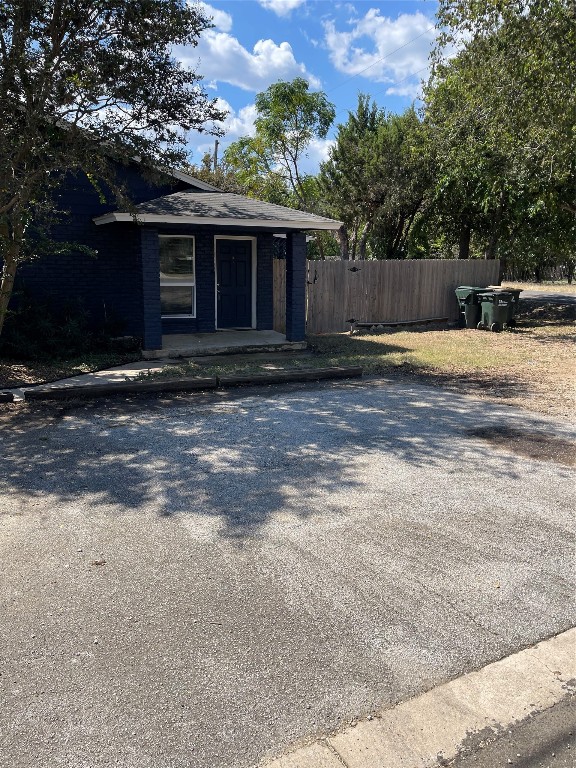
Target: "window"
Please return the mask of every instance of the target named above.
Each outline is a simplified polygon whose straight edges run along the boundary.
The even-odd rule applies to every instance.
[[[193,237],[177,236],[160,236],[160,279],[161,313],[162,317],[195,317],[195,242]]]

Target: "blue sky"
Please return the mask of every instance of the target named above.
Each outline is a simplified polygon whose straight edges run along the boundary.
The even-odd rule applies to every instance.
[[[336,122],[327,139],[311,146],[305,170],[315,172],[320,161],[326,157],[337,123],[346,121],[348,110],[355,110],[358,91],[371,95],[379,105],[389,111],[401,112],[418,96],[421,81],[427,77],[428,57],[435,38],[434,25],[437,0],[357,0],[353,2],[335,2],[331,0],[214,0],[200,4],[213,19],[214,29],[204,32],[197,48],[177,49],[176,55],[204,76],[204,84],[209,94],[217,98],[230,113],[224,124],[226,135],[221,141],[221,147],[253,131],[255,94],[278,80],[290,80],[298,76],[306,78],[313,89],[322,89],[337,108]],[[191,134],[189,141],[192,162],[199,163],[205,151],[213,149],[213,138]]]

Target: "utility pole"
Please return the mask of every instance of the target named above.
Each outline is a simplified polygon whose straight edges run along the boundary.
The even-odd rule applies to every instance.
[[[216,172],[218,163],[218,151],[219,143],[218,139],[215,139],[214,153],[213,158],[214,172]]]

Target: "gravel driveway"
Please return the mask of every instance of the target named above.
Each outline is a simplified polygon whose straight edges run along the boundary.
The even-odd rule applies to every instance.
[[[248,767],[297,740],[330,730],[575,625],[574,470],[568,467],[574,430],[536,416],[425,386],[362,382],[351,384],[304,386],[128,404],[99,405],[17,422],[1,436],[0,599],[0,764],[17,768],[186,768]],[[546,462],[525,457],[519,430],[543,438],[553,447]],[[514,452],[489,441],[490,430],[473,431],[493,425],[514,428]]]

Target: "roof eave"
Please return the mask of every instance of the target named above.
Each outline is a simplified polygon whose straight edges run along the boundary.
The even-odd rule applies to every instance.
[[[201,217],[177,215],[155,214],[136,214],[113,212],[92,219],[97,226],[115,222],[131,222],[139,224],[187,224],[199,226],[245,227],[264,229],[269,229],[277,231],[282,229],[301,230],[320,230],[337,231],[343,223],[335,220],[323,220],[315,221],[305,220],[259,219],[208,217]]]

